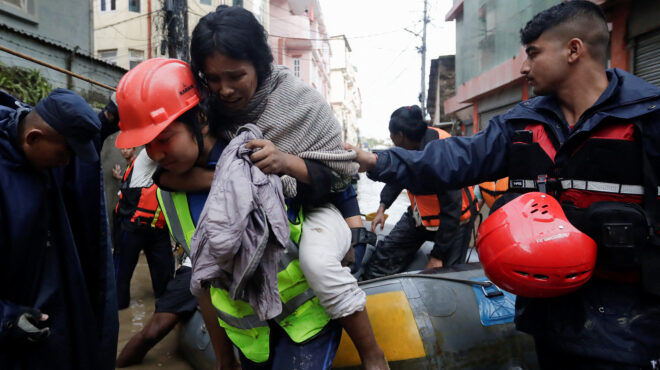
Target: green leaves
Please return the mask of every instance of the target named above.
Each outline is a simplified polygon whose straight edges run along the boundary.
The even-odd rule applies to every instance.
[[[51,84],[42,76],[39,70],[35,69],[30,69],[18,67],[9,67],[0,63],[0,86],[10,94],[30,105],[34,105],[40,100],[46,97],[53,88]]]

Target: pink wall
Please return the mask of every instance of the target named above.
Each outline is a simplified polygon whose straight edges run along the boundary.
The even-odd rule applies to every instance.
[[[269,43],[276,63],[287,66],[293,71],[294,67],[294,58],[299,57],[301,61],[300,79],[314,86],[327,100],[329,93],[329,80],[330,76],[329,59],[329,46],[328,41],[322,41],[328,37],[324,32],[324,27],[319,27],[323,20],[316,17],[312,23],[309,16],[305,14],[291,14],[291,9],[288,0],[270,0],[270,30]],[[317,52],[320,58],[313,58],[313,50],[321,48]],[[322,71],[322,76],[318,75],[318,71]]]

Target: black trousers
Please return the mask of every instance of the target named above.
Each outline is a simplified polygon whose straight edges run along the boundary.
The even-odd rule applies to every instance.
[[[115,223],[115,244],[113,253],[115,268],[118,308],[123,309],[128,307],[130,302],[130,284],[133,273],[139,258],[140,251],[144,250],[149,268],[155,298],[159,298],[165,290],[169,281],[173,277],[175,266],[168,230],[148,227],[135,227],[128,220]]]
[[[425,241],[431,241],[435,243],[434,250],[439,250],[444,267],[460,263],[464,264],[471,235],[472,222],[459,226],[458,229],[448,231],[441,228],[437,231],[430,231],[422,227],[416,227],[411,209],[409,207],[392,230],[377,246],[372,256],[367,262],[362,276],[365,280],[394,274],[402,272],[413,260],[416,253]]]

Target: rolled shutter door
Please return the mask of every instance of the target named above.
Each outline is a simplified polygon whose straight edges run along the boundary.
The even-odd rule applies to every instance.
[[[637,38],[636,42],[634,60],[634,71],[636,75],[655,85],[660,87],[660,30],[657,31],[649,32]]]

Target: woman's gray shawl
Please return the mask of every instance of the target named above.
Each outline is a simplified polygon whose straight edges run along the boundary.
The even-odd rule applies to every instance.
[[[335,179],[332,185],[333,190],[343,190],[350,182],[350,178],[358,171],[358,164],[352,161],[356,156],[356,152],[343,150],[341,128],[330,107],[319,92],[292,74],[285,66],[274,66],[270,77],[265,80],[257,90],[245,109],[238,111],[220,110],[220,122],[216,122],[220,127],[219,134],[229,141],[234,138],[239,127],[245,123],[254,122],[262,132],[265,139],[272,141],[279,150],[306,159],[318,160],[333,170]],[[292,197],[297,193],[295,179],[288,176],[282,176],[282,180],[285,196]]]

